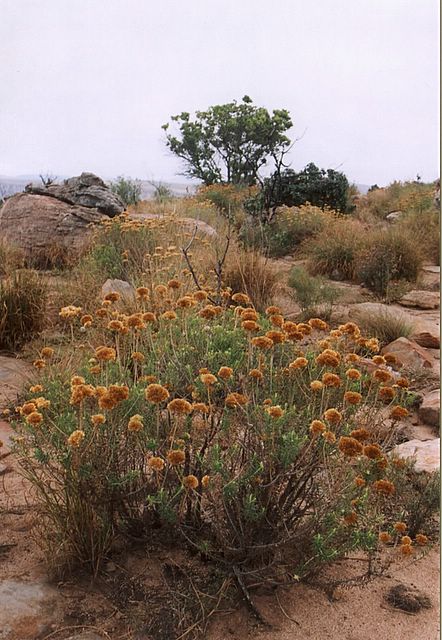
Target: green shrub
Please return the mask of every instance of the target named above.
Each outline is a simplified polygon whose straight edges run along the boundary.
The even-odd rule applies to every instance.
[[[136,205],[140,201],[142,189],[141,181],[128,178],[123,177],[125,176],[119,176],[115,181],[111,183],[111,190],[121,198],[126,207],[130,205]]]
[[[39,333],[43,327],[47,295],[46,287],[39,276],[33,272],[23,270],[14,273],[0,283],[0,349],[12,351],[19,349],[28,341]]]
[[[302,267],[296,267],[292,269],[289,277],[288,284],[292,291],[293,298],[298,303],[305,318],[310,318],[315,316],[327,319],[331,318],[332,309],[333,305],[339,297],[339,293],[336,288],[331,285],[326,283],[321,277],[309,275]]]
[[[356,221],[340,219],[329,224],[315,237],[306,243],[305,250],[309,260],[308,269],[314,274],[326,275],[336,279],[345,279],[352,280],[354,276],[356,259],[361,250],[365,246],[367,233],[365,228]]]
[[[390,283],[401,281],[416,282],[422,263],[422,257],[420,248],[413,238],[399,229],[392,228],[386,231],[376,231],[369,236],[369,244],[358,256],[356,270],[358,279],[380,297],[386,297]]]
[[[272,257],[280,257],[292,253],[297,250],[304,241],[318,234],[332,220],[335,213],[329,210],[324,210],[307,204],[299,207],[283,207],[277,211],[275,216],[269,224],[260,224],[254,219],[249,219],[241,229],[240,238],[243,244],[262,250]]]

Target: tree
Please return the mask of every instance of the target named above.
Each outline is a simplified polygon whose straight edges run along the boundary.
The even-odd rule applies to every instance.
[[[263,181],[258,172],[270,161],[276,163],[288,150],[291,144],[289,138],[284,134],[293,126],[288,110],[273,110],[272,115],[264,107],[256,107],[248,96],[244,96],[241,102],[234,101],[230,103],[210,107],[205,111],[197,111],[193,120],[187,111],[171,117],[171,122],[179,127],[176,135],[168,132],[170,123],[163,125],[166,135],[166,143],[170,150],[186,163],[185,175],[202,180],[205,185],[220,183],[243,184],[250,185]]]
[[[299,206],[307,202],[322,209],[328,207],[347,214],[350,210],[349,199],[349,183],[344,173],[331,169],[319,169],[314,163],[310,163],[300,173],[288,168],[283,170],[279,167],[270,177],[265,179],[261,191],[256,198],[249,200],[246,204],[247,211],[254,215],[258,214],[264,222],[269,222],[273,217],[277,208],[284,205],[290,207]]]

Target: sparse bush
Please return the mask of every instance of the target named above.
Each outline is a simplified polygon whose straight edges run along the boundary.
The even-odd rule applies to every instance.
[[[119,176],[115,181],[111,183],[111,190],[121,198],[126,207],[130,205],[137,205],[141,199],[142,186],[140,181],[129,178],[125,178],[124,176]]]
[[[424,257],[434,263],[440,266],[440,212],[432,210],[426,210],[421,212],[412,211],[406,214],[395,224],[395,228],[401,233],[409,237],[415,245],[419,246],[421,252]]]
[[[306,319],[316,316],[327,320],[331,317],[333,305],[339,297],[339,293],[336,288],[326,282],[323,278],[309,275],[306,270],[300,267],[296,267],[291,270],[288,282],[289,287],[291,288],[293,297],[300,307],[303,315]]]
[[[150,181],[150,185],[154,187],[154,192],[153,196],[156,203],[161,204],[167,203],[174,197],[172,191],[168,185],[164,183],[160,182]]]
[[[43,328],[44,318],[47,296],[46,287],[38,275],[30,271],[21,270],[15,272],[0,282],[0,349],[11,351],[19,349],[28,341],[39,333]]]
[[[277,275],[267,260],[260,252],[251,250],[238,250],[230,254],[226,265],[223,271],[223,281],[225,286],[231,288],[232,293],[245,292],[250,298],[257,310],[262,311],[272,303],[277,287]]]
[[[420,249],[409,235],[398,229],[393,228],[386,231],[380,230],[370,234],[366,248],[357,255],[356,271],[358,279],[380,297],[386,297],[390,283],[401,281],[416,282],[422,263],[422,257]]]
[[[243,226],[240,232],[240,238],[244,245],[260,249],[272,257],[280,257],[292,253],[297,250],[304,241],[315,236],[329,224],[334,218],[336,213],[330,210],[323,210],[317,207],[307,204],[299,207],[283,207],[277,211],[275,216],[269,224],[261,225],[255,220],[250,218]]]
[[[371,335],[377,338],[382,346],[386,345],[401,337],[407,337],[413,333],[413,324],[408,321],[403,314],[397,313],[391,309],[382,313],[367,313],[359,319],[359,324],[361,328],[367,335]]]
[[[345,279],[352,280],[355,273],[355,265],[357,257],[366,244],[367,231],[361,224],[355,221],[341,219],[333,222],[328,225],[315,237],[306,243],[305,250],[309,259],[308,268],[314,274],[326,275],[338,280]]]

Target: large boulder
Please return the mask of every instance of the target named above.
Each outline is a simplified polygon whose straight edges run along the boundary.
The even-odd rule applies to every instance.
[[[436,427],[440,427],[440,390],[438,389],[432,391],[423,397],[423,401],[419,409],[419,418],[425,423]]]
[[[401,366],[417,369],[424,368],[433,368],[435,361],[431,354],[416,343],[404,337],[401,337],[384,347],[381,352],[383,354],[389,353],[395,355],[398,362]]]
[[[400,306],[427,310],[438,309],[440,305],[440,296],[439,292],[422,290],[421,291],[413,290],[404,295],[399,301]]]
[[[53,251],[75,254],[83,247],[92,230],[92,226],[106,218],[98,210],[70,204],[49,196],[20,193],[9,198],[0,210],[0,238],[7,243],[23,250],[26,258],[39,260],[43,258],[48,259]]]
[[[70,178],[65,180],[60,184],[52,184],[45,186],[41,186],[27,185],[26,192],[31,194],[49,196],[67,203],[95,209],[102,214],[113,217],[123,212],[125,208],[123,201],[118,197],[102,179],[92,173],[84,172],[79,176]]]
[[[414,469],[417,473],[426,472],[431,473],[440,470],[440,438],[425,441],[415,440],[405,442],[393,448],[392,454],[402,459],[414,458]]]

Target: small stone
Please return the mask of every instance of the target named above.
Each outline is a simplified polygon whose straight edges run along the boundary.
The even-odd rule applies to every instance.
[[[436,427],[440,427],[440,388],[425,395],[422,403],[419,409],[419,417],[422,422]]]
[[[135,300],[136,294],[135,288],[131,284],[126,281],[121,280],[117,279],[108,279],[102,286],[101,294],[103,298],[108,294],[114,292],[118,293],[125,302],[131,302]]]
[[[403,213],[402,211],[393,211],[387,215],[385,219],[390,223],[394,223],[395,222],[402,217]]]
[[[117,567],[115,563],[111,561],[108,561],[105,567],[106,572],[111,573],[116,571],[117,569]]]

